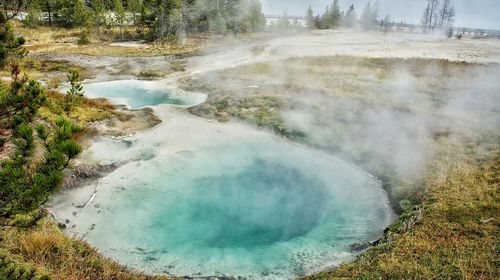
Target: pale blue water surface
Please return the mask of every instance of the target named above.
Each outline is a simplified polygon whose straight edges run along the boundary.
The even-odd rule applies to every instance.
[[[352,244],[375,239],[391,221],[392,213],[379,183],[367,174],[354,166],[332,157],[301,147],[274,140],[261,140],[243,139],[236,143],[227,143],[206,149],[159,156],[143,161],[129,163],[106,177],[101,184],[98,196],[76,217],[77,231],[85,234],[85,238],[105,254],[139,270],[181,276],[224,276],[260,279],[289,279],[349,260],[354,256],[348,247]]]
[[[168,104],[182,106],[192,106],[197,105],[205,101],[206,97],[204,94],[180,92],[179,90],[166,87],[161,85],[159,81],[120,80],[119,80],[118,81],[91,83],[84,84],[85,96],[92,98],[106,98],[117,104],[127,105],[133,109],[162,104]]]

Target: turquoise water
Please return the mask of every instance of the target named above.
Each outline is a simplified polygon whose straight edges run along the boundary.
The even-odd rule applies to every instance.
[[[371,240],[380,234],[390,222],[392,215],[379,184],[364,172],[349,164],[302,147],[289,145],[276,140],[246,140],[211,147],[207,149],[188,151],[170,155],[159,155],[147,161],[129,163],[105,178],[95,199],[74,220],[77,232],[84,233],[86,239],[105,254],[133,267],[151,272],[181,276],[222,276],[261,279],[289,279],[348,260],[353,256],[349,248],[350,244]]]
[[[182,93],[160,86],[159,82],[131,80],[122,80],[118,81],[94,83],[84,84],[85,96],[92,98],[106,98],[115,103],[127,105],[131,108],[135,109],[149,106],[153,106],[161,104],[168,104],[182,106],[192,106],[197,105],[204,101],[204,96],[198,94]]]

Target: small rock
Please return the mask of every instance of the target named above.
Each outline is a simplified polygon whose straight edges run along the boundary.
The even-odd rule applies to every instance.
[[[150,256],[149,256],[145,258],[145,261],[148,262],[153,262],[158,261],[158,258]]]
[[[367,243],[355,243],[351,245],[350,246],[350,250],[356,252],[362,251],[366,249],[370,246],[370,244],[366,242]]]

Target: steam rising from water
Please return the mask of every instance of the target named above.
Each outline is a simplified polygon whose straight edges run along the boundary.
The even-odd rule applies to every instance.
[[[494,143],[500,138],[499,130],[500,124],[499,110],[500,98],[500,68],[497,64],[485,65],[471,64],[429,59],[372,58],[341,56],[293,58],[241,66],[236,68],[202,74],[192,83],[196,86],[209,84],[213,88],[208,103],[226,99],[231,100],[233,105],[244,104],[236,115],[259,110],[259,103],[246,101],[252,98],[264,103],[269,99],[277,99],[281,102],[268,103],[287,127],[304,132],[306,136],[301,140],[312,146],[337,153],[346,159],[357,163],[374,174],[395,178],[392,184],[397,185],[405,180],[404,190],[393,194],[395,204],[416,190],[408,185],[421,186],[428,166],[444,142],[455,147],[457,155],[480,142],[485,147]],[[268,52],[280,54],[288,50],[283,46],[269,48]],[[294,50],[300,51],[298,45],[293,45]]]
[[[71,231],[84,235],[94,245],[106,254],[134,267],[154,272],[193,276],[204,275],[251,276],[258,278],[290,278],[352,258],[349,244],[367,241],[381,234],[382,229],[391,222],[391,212],[378,182],[354,166],[322,153],[284,143],[267,134],[236,123],[217,124],[181,114],[172,114],[171,108],[159,105],[155,110],[165,124],[152,131],[129,139],[120,145],[105,140],[92,146],[86,157],[100,161],[129,162],[103,180],[95,197],[85,208],[76,210],[72,204],[76,192],[63,194],[63,202],[53,209],[62,221],[69,218]],[[470,140],[476,141],[488,133],[498,138],[499,71],[497,66],[449,65],[441,61],[417,61],[413,67],[395,59],[373,68],[373,61],[340,58],[340,64],[328,64],[332,58],[319,58],[320,63],[308,69],[301,59],[293,65],[276,59],[299,55],[330,55],[334,49],[328,41],[337,38],[337,32],[323,37],[277,39],[256,55],[245,46],[243,56],[238,51],[198,58],[207,63],[191,70],[200,74],[201,87],[216,86],[213,94],[229,94],[233,98],[250,96],[279,96],[286,100],[287,105],[277,109],[286,124],[304,131],[307,135],[305,142],[328,151],[338,152],[345,157],[383,174],[385,169],[402,178],[419,178],[443,134],[447,140],[459,139],[459,148]],[[235,61],[253,62],[252,60],[271,62],[267,73],[262,73],[259,67],[229,79],[209,70],[227,69]],[[350,40],[340,51],[357,55],[368,52],[365,48],[386,48],[384,44],[361,44],[361,49],[353,48]],[[412,52],[426,57],[417,47],[404,52],[399,48],[399,55],[411,56]],[[442,57],[441,49],[432,49],[434,56]],[[395,51],[384,52],[381,56],[393,56]],[[114,89],[112,85],[98,92],[106,92]],[[144,97],[133,92],[126,97]],[[154,100],[149,105],[166,102]],[[242,69],[235,68],[227,71],[232,73]]]
[[[68,217],[75,227],[71,230],[85,235],[88,241],[109,256],[134,267],[157,273],[196,276],[224,275],[276,279],[288,279],[353,258],[349,245],[375,239],[392,220],[392,213],[385,194],[377,181],[356,167],[330,156],[302,147],[288,144],[265,133],[255,132],[250,139],[245,135],[234,135],[202,149],[190,149],[171,154],[162,154],[161,143],[155,158],[129,163],[112,173],[101,182],[97,196],[74,217]],[[115,153],[135,157],[141,149],[141,142],[133,142],[129,145],[118,145]],[[58,215],[67,215],[67,209],[57,210]],[[97,157],[102,156],[98,149],[92,148]],[[102,145],[109,153],[112,146]]]

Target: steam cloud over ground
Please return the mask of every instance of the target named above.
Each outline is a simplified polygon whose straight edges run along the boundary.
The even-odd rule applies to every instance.
[[[206,101],[187,110],[165,105],[154,105],[154,111],[164,123],[150,131],[123,139],[103,139],[94,143],[81,158],[85,160],[121,166],[97,184],[61,194],[55,202],[53,210],[60,220],[68,220],[71,231],[83,235],[106,254],[135,267],[145,268],[152,272],[179,275],[211,275],[221,270],[225,276],[252,275],[265,278],[291,278],[327,268],[355,257],[351,245],[375,240],[394,219],[392,209],[400,212],[412,207],[434,161],[453,149],[455,155],[487,153],[498,144],[499,137],[500,43],[495,40],[446,40],[433,36],[361,33],[338,31],[320,31],[309,34],[247,37],[242,39],[225,38],[206,49],[202,55],[181,59],[186,71],[173,73],[161,80],[142,84],[146,88],[182,89],[175,98],[190,98],[192,92],[206,94]],[[107,58],[115,69],[122,64],[163,68],[165,63],[154,58]],[[237,229],[224,230],[225,220],[238,225]],[[116,230],[125,221],[129,232]],[[81,56],[70,56],[73,61],[86,62]],[[125,79],[129,73],[125,69],[120,76]],[[113,241],[104,240],[102,236],[113,236]],[[134,99],[135,94],[127,93],[125,97]],[[276,213],[287,218],[277,220]],[[167,245],[158,247],[157,240]],[[163,237],[165,228],[171,233]],[[278,182],[286,182],[284,189]],[[227,184],[243,187],[230,188]]]

